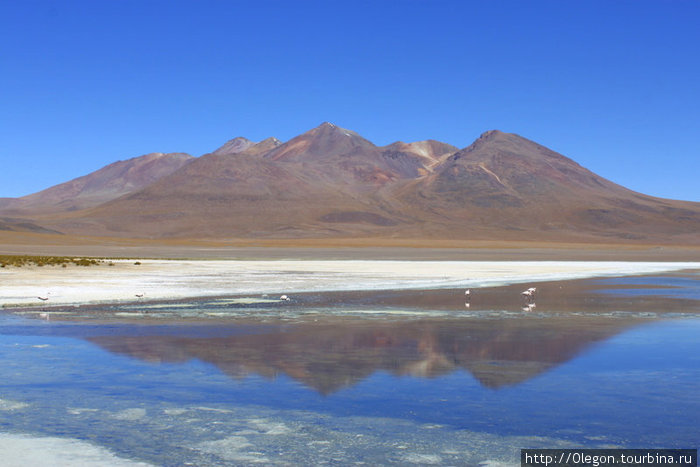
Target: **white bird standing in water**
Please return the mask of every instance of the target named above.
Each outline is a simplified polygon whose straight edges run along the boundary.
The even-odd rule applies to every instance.
[[[292,299],[286,295],[282,295],[281,297],[280,295],[280,300],[286,301],[290,301]]]
[[[471,293],[470,289],[467,289],[465,292],[465,306],[466,308],[470,308]]]
[[[534,301],[535,298],[536,288],[530,288],[520,293],[527,301]]]
[[[535,300],[536,288],[532,287],[520,293],[525,298],[525,306],[521,309],[524,311],[532,311],[536,307]]]

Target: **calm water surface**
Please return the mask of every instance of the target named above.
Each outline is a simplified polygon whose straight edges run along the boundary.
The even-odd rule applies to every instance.
[[[348,296],[331,304],[313,297],[282,310],[273,301],[232,299],[152,305],[124,305],[103,310],[70,311],[100,318],[69,321],[35,319],[0,313],[0,432],[79,439],[107,448],[120,457],[160,465],[332,464],[469,465],[519,462],[519,448],[592,447],[622,447],[697,448],[700,433],[700,320],[694,316],[700,309],[697,275],[592,280],[582,289],[543,289],[536,308],[524,312],[520,303],[507,307],[500,291],[492,291],[488,303],[446,305],[452,298],[444,291],[417,307],[396,305],[406,294],[375,301]]]

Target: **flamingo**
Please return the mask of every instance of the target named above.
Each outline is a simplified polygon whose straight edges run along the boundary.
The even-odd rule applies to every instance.
[[[470,308],[471,293],[470,289],[466,289],[464,293],[465,297],[465,306],[466,308]]]
[[[534,302],[536,289],[534,288],[530,288],[520,293],[527,302]]]

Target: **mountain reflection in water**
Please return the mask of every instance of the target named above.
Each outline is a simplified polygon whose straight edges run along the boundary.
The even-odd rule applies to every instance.
[[[282,373],[324,395],[358,383],[378,371],[429,378],[460,370],[468,370],[483,386],[494,389],[519,384],[577,356],[594,345],[638,324],[640,320],[606,317],[569,317],[496,319],[422,320],[406,322],[348,321],[330,324],[303,323],[292,325],[267,325],[254,334],[241,334],[233,325],[231,335],[223,337],[201,337],[201,331],[188,335],[185,325],[180,335],[149,335],[145,333],[122,335],[90,336],[88,340],[111,352],[151,362],[177,363],[197,359],[214,365],[232,378],[241,379],[252,373],[271,379]]]

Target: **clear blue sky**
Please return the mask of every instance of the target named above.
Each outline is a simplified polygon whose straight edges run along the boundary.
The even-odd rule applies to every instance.
[[[700,201],[700,0],[474,1],[302,1],[112,0],[58,1],[0,1],[0,196],[21,196],[93,171],[111,162],[153,152],[187,152],[198,157],[238,135],[257,140],[273,135],[284,141],[327,120],[356,131],[377,144],[433,138],[464,148],[484,131],[494,129],[516,133],[558,151],[603,176],[632,189],[657,196]]]

